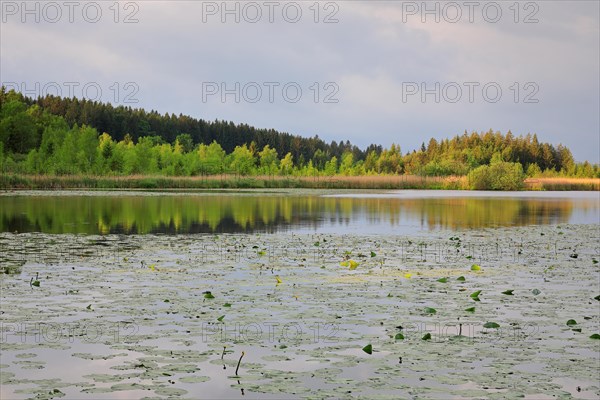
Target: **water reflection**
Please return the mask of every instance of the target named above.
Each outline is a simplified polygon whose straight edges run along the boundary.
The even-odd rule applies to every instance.
[[[598,223],[599,215],[598,199],[591,195],[558,198],[542,197],[425,197],[343,197],[255,195],[251,196],[221,195],[180,195],[148,196],[135,195],[119,196],[0,196],[0,232],[23,232],[106,234],[111,233],[139,234],[158,233],[220,233],[298,231],[325,231],[334,232],[355,231],[363,233],[407,232],[413,230],[470,228],[568,223]]]

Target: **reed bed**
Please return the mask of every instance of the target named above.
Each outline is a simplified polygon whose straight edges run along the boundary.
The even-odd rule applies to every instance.
[[[148,190],[177,189],[261,188],[303,188],[326,189],[417,189],[440,190],[465,190],[470,189],[467,176],[430,177],[410,175],[326,176],[302,177],[294,176],[257,176],[219,175],[184,177],[132,175],[128,176],[49,175],[36,175],[2,174],[0,178],[0,189],[37,189],[46,190],[69,189],[144,189]],[[551,190],[564,191],[575,190],[600,191],[600,178],[529,178],[525,180],[524,190]]]
[[[551,178],[529,178],[525,180],[525,190],[561,191],[600,191],[600,178],[579,178],[557,177],[553,177]]]

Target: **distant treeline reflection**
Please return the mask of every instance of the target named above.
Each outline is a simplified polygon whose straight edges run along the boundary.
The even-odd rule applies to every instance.
[[[586,212],[597,207],[593,200],[578,200],[575,206],[572,199],[481,198],[436,198],[414,199],[380,198],[350,198],[303,196],[233,196],[229,195],[205,196],[133,196],[13,197],[0,197],[0,231],[8,232],[78,233],[93,234],[123,233],[128,234],[167,233],[205,233],[272,232],[311,228],[343,226],[349,224],[378,224],[386,232],[406,224],[417,225],[424,229],[439,228],[453,229],[519,225],[568,223],[575,207]]]

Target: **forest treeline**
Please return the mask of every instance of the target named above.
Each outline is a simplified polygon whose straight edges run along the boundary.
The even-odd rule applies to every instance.
[[[538,141],[537,135],[515,136],[509,131],[505,134],[492,131],[467,133],[439,141],[432,138],[418,149],[403,153],[399,144],[394,144],[387,148],[373,144],[363,150],[347,141],[326,143],[317,136],[310,138],[223,121],[210,122],[182,115],[166,114],[93,101],[52,96],[34,99],[1,88],[0,93],[0,160],[2,171],[21,174],[159,175],[174,176],[188,176],[221,174],[314,176],[400,174],[428,176],[469,176],[472,188],[515,189],[525,176],[600,177],[599,167],[588,162],[576,163],[568,147]],[[506,183],[515,180],[516,186]]]

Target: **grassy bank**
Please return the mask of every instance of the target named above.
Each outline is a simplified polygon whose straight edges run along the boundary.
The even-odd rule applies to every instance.
[[[138,175],[130,176],[36,175],[24,175],[9,174],[0,176],[0,189],[39,189],[46,190],[69,189],[206,189],[229,188],[303,188],[326,189],[420,189],[465,190],[469,188],[467,177],[425,177],[409,175],[355,176],[309,177],[274,176],[248,176],[222,175],[187,177],[145,176]],[[530,178],[525,181],[524,190],[600,190],[600,179],[550,178]]]

